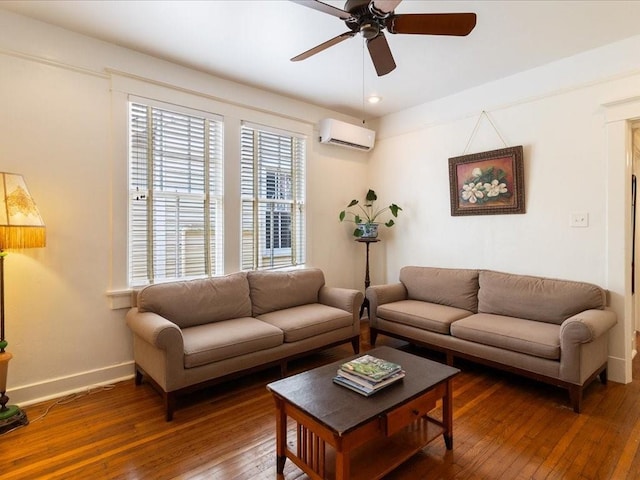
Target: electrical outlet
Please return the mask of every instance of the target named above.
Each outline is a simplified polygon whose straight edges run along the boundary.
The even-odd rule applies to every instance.
[[[572,213],[570,216],[570,227],[588,227],[589,223],[589,217],[588,213]]]

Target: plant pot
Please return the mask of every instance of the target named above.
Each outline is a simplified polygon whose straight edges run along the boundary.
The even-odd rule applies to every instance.
[[[357,225],[357,227],[360,233],[359,238],[377,238],[378,234],[378,229],[379,223],[362,223]]]

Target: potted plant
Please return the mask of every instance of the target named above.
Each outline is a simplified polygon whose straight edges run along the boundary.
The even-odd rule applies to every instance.
[[[360,238],[377,238],[379,222],[375,221],[384,214],[388,212],[394,217],[397,217],[398,213],[403,209],[394,203],[382,208],[376,206],[377,196],[374,190],[369,189],[365,197],[365,200],[361,205],[357,199],[353,199],[346,208],[346,209],[340,212],[339,217],[340,221],[351,221],[357,225],[353,233],[354,236]],[[383,224],[389,228],[395,224],[394,219],[390,219]],[[358,206],[355,211],[347,209]]]

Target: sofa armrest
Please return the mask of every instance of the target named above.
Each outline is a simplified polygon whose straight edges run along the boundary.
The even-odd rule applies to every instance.
[[[398,282],[399,283],[370,286],[366,289],[366,297],[369,302],[369,316],[370,326],[376,328],[377,326],[377,307],[384,304],[408,299],[407,298],[408,294],[406,287],[402,283]]]
[[[593,341],[610,330],[617,322],[616,316],[615,312],[606,310],[590,309],[577,314],[569,318],[562,323],[560,331],[561,343],[585,343]]]
[[[561,356],[560,361],[560,379],[574,384],[581,385],[608,360],[608,331],[615,325],[617,321],[615,312],[606,310],[590,309],[577,314],[567,319],[561,324],[560,335]]]
[[[363,294],[359,290],[335,287],[322,286],[319,292],[319,303],[341,309],[357,315],[364,298]]]
[[[320,288],[318,299],[319,303],[346,311],[352,313],[352,320],[353,336],[360,336],[360,317],[359,313],[364,297],[364,296],[359,290],[336,287],[329,287],[325,285]]]
[[[126,322],[130,329],[139,337],[154,347],[163,350],[173,350],[183,355],[184,351],[183,337],[180,329],[177,325],[161,316],[151,312],[140,313],[137,308],[133,307],[126,315]]]

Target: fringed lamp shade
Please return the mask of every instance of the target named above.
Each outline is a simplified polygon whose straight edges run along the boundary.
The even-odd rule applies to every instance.
[[[46,233],[45,226],[34,201],[30,195],[22,175],[0,172],[0,250],[44,247],[46,243]]]

